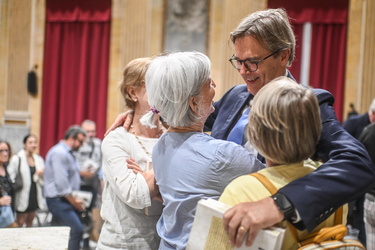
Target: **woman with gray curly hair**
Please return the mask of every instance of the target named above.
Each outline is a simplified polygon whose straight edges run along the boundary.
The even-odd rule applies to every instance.
[[[197,202],[201,199],[213,198],[218,199],[226,186],[232,180],[241,175],[254,172],[264,167],[262,163],[241,146],[231,142],[215,139],[207,134],[203,133],[204,123],[209,115],[214,111],[213,100],[215,93],[215,83],[210,77],[210,59],[200,52],[176,52],[155,58],[151,63],[146,74],[146,88],[151,111],[141,121],[152,124],[155,114],[160,115],[164,122],[170,126],[167,132],[162,136],[153,148],[152,156],[155,178],[164,202],[164,208],[160,219],[157,224],[157,231],[162,240],[158,249],[185,249],[187,244],[195,213]]]

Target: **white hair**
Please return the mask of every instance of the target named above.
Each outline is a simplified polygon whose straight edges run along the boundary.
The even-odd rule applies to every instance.
[[[370,105],[369,109],[371,112],[375,112],[375,97]]]
[[[164,122],[173,127],[192,125],[198,118],[191,109],[189,105],[190,98],[194,96],[198,96],[203,85],[209,80],[211,63],[208,57],[202,53],[198,52],[175,52],[169,54],[163,55],[155,58],[151,63],[146,73],[145,79],[149,105],[154,109],[140,119],[143,124],[153,127],[154,117],[153,115],[157,110]]]

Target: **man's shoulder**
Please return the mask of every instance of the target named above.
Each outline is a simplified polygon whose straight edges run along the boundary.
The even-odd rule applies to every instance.
[[[366,113],[362,114],[354,115],[350,117],[344,122],[343,126],[345,127],[350,125],[359,123],[363,120],[366,120],[367,114],[368,113]]]
[[[55,144],[48,152],[46,156],[46,158],[48,158],[54,155],[64,155],[68,153],[68,151],[65,146],[61,143],[63,142],[58,142],[60,143]]]
[[[366,126],[362,132],[363,135],[365,136],[372,135],[370,136],[375,136],[375,122],[373,123],[372,123]]]
[[[247,87],[245,84],[240,84],[242,85],[237,85],[228,90],[218,102],[218,103],[222,104],[223,103],[229,104],[227,103],[236,103],[239,101],[243,100],[247,100],[252,95],[248,92]]]
[[[63,144],[61,143],[63,142],[60,142],[58,143],[53,146],[52,147],[49,151],[49,152],[64,151],[65,151],[65,148]]]
[[[330,102],[332,105],[334,101],[334,98],[332,94],[328,91],[323,89],[313,88],[312,89],[311,89],[315,95],[316,95],[320,104],[323,102]]]
[[[226,92],[226,94],[245,93],[250,94],[247,89],[247,88],[246,84],[239,84],[241,85],[236,85],[234,86]]]
[[[353,115],[346,120],[348,121],[353,121],[365,119],[367,117],[367,113],[363,113],[365,114],[361,114]]]

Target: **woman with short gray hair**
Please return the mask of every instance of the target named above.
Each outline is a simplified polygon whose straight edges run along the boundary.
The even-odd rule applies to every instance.
[[[190,108],[190,98],[198,98],[202,87],[205,84],[210,80],[210,68],[211,64],[209,58],[202,53],[194,52],[187,53],[179,52],[159,57],[150,69],[148,74],[146,74],[146,82],[147,88],[149,102],[151,106],[157,107],[163,119],[169,126],[178,127],[185,127],[195,123],[197,119],[202,118],[197,112]],[[212,81],[213,89],[216,84]]]
[[[213,100],[215,93],[215,83],[210,77],[210,61],[207,56],[199,52],[176,52],[155,58],[151,63],[146,74],[146,86],[149,103],[152,108],[150,113],[142,118],[143,122],[153,122],[153,114],[159,114],[163,121],[170,126],[167,132],[159,140],[154,147],[152,155],[155,178],[164,202],[164,207],[162,215],[157,224],[157,230],[161,240],[159,249],[185,249],[187,244],[195,213],[197,202],[201,199],[213,198],[217,200],[230,181],[241,175],[256,171],[264,167],[255,157],[242,147],[232,142],[217,140],[203,132],[204,123],[208,116],[214,111]]]

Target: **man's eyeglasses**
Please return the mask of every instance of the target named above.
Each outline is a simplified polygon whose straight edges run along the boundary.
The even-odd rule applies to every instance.
[[[283,49],[280,49],[276,51],[267,56],[260,60],[256,61],[255,61],[251,59],[240,60],[235,57],[235,55],[232,56],[229,60],[232,65],[235,69],[240,70],[243,63],[245,65],[246,69],[250,71],[251,72],[255,72],[258,68],[258,64],[282,50]]]
[[[9,153],[9,150],[7,149],[0,149],[0,154],[3,153]]]

